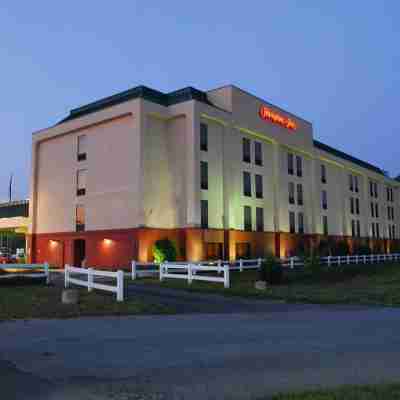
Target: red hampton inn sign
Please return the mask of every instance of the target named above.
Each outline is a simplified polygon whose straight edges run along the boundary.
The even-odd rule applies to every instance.
[[[264,120],[272,122],[280,125],[290,130],[296,130],[297,128],[297,124],[291,119],[283,116],[273,111],[268,107],[264,105],[261,105],[259,111],[259,116]]]

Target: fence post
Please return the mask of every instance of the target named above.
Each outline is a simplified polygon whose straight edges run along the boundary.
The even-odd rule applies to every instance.
[[[331,265],[331,257],[329,254],[327,257],[327,262],[329,268]]]
[[[137,275],[136,262],[134,259],[131,263],[131,278],[132,280],[136,280]]]
[[[192,265],[190,262],[188,265],[188,283],[191,284],[192,282]]]
[[[243,272],[243,260],[241,259],[239,259],[239,266],[240,272]]]
[[[224,267],[224,288],[230,288],[230,275],[229,264],[225,264]]]
[[[258,269],[261,269],[262,261],[262,259],[260,258],[258,258],[258,265],[257,263]]]
[[[94,278],[93,277],[93,270],[92,268],[88,268],[87,272],[88,276],[88,292],[91,292],[93,289]]]
[[[160,263],[159,270],[159,280],[162,281],[163,281],[164,265],[163,263]]]
[[[64,268],[65,278],[65,288],[68,288],[69,286],[69,281],[68,283],[69,277],[68,270],[69,266],[67,263]]]
[[[124,288],[123,290],[124,275],[122,270],[118,270],[117,273],[117,301],[119,302],[123,302],[124,300]]]
[[[363,263],[366,264],[366,255],[364,255],[363,258]]]
[[[294,269],[294,258],[292,257],[290,257],[290,268],[293,269]]]
[[[46,277],[46,284],[48,285],[50,282],[50,275],[49,266],[48,262],[45,262],[44,265],[44,269]]]
[[[359,262],[359,257],[357,253],[356,258],[356,264],[360,263]]]
[[[350,257],[348,254],[346,258],[346,263],[349,264],[350,264]]]
[[[337,265],[340,266],[341,264],[341,257],[343,256],[338,256],[337,259]]]
[[[218,269],[218,273],[219,275],[222,271],[221,264],[221,260],[218,260],[217,265]]]

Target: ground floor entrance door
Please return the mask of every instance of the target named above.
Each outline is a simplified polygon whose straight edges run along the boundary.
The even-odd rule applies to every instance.
[[[86,247],[85,240],[83,239],[77,239],[75,240],[74,241],[74,266],[79,267],[85,266],[82,264],[86,257]]]

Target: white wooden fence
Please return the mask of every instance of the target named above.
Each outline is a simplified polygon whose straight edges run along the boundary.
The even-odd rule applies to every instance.
[[[320,258],[320,263],[329,267],[333,266],[337,266],[355,264],[362,264],[387,262],[400,261],[400,253],[394,253],[392,254],[381,254],[359,255],[330,256]],[[304,261],[297,257],[292,257],[286,259],[282,261],[282,265],[293,269],[296,267],[304,266]]]
[[[0,269],[5,270],[6,274],[0,276],[1,279],[9,279],[18,277],[33,278],[46,278],[46,283],[49,284],[50,282],[49,264],[46,262],[42,264],[0,264]],[[43,272],[33,272],[35,270]],[[24,271],[26,271],[33,271],[30,273]]]
[[[225,288],[230,288],[230,269],[229,264],[220,265],[220,263],[214,266],[207,266],[198,264],[186,263],[161,263],[159,271],[159,279],[162,281],[167,278],[176,279],[182,279],[187,280],[190,285],[194,280],[212,282],[223,283]],[[197,274],[199,272],[210,272],[223,273],[223,277],[213,275]]]
[[[117,297],[117,301],[121,302],[124,301],[124,287],[123,289],[124,278],[123,271],[119,270],[114,272],[108,271],[97,270],[90,268],[78,268],[67,265],[65,265],[65,288],[68,288],[70,283],[80,286],[87,287],[89,292],[93,290],[93,289],[97,289],[111,292],[116,293]],[[115,278],[117,282],[117,286],[95,282],[94,279],[96,277],[100,277]],[[87,276],[86,280],[74,278],[71,277],[72,274],[78,274]]]
[[[212,261],[203,261],[195,263],[179,262],[170,262],[159,265],[154,263],[139,263],[132,260],[132,265],[131,276],[134,281],[138,277],[159,275],[161,281],[166,278],[188,280],[189,284],[194,280],[200,280],[212,282],[223,282],[225,287],[229,287],[230,283],[229,278],[229,271],[242,271],[250,269],[259,269],[264,259],[260,258],[256,259],[241,259],[233,261],[224,261],[220,260]],[[321,264],[329,266],[337,266],[355,264],[360,264],[377,263],[391,261],[400,261],[400,254],[396,253],[392,254],[351,255],[339,256],[329,256],[320,258]],[[280,260],[282,266],[292,269],[300,267],[304,267],[304,260],[298,257],[292,257]],[[224,273],[224,278],[217,276],[197,275],[196,272],[208,272]]]

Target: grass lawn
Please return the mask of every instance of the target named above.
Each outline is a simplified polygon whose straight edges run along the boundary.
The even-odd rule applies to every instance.
[[[53,286],[47,286],[43,283],[26,283],[20,282],[14,283],[8,282],[6,283],[0,283],[0,320],[43,318],[67,318],[85,316],[118,315],[159,314],[173,313],[173,310],[161,305],[155,304],[150,304],[136,300],[129,300],[119,303],[115,300],[115,295],[105,292],[98,292],[94,291],[89,293],[84,289],[79,289],[80,299],[79,304],[75,305],[66,305],[61,303],[61,294],[62,288]]]
[[[254,289],[254,283],[257,279],[258,273],[253,270],[241,272],[237,271],[231,273],[231,289],[224,289],[222,284],[194,281],[190,287],[185,280],[166,280],[161,285],[169,287],[179,288],[190,291],[215,292],[232,296],[241,296],[259,298],[277,299],[289,302],[297,302],[327,304],[358,304],[400,306],[400,264],[378,264],[374,265],[343,266],[339,269],[335,267],[316,276],[301,272],[290,272],[286,277],[284,284],[268,287],[266,291],[259,291]],[[155,284],[161,283],[156,279],[143,279],[144,282]]]
[[[353,386],[344,386],[338,389],[315,391],[307,392],[296,394],[285,394],[273,396],[270,400],[396,400],[400,399],[400,384],[381,384],[379,385]]]

